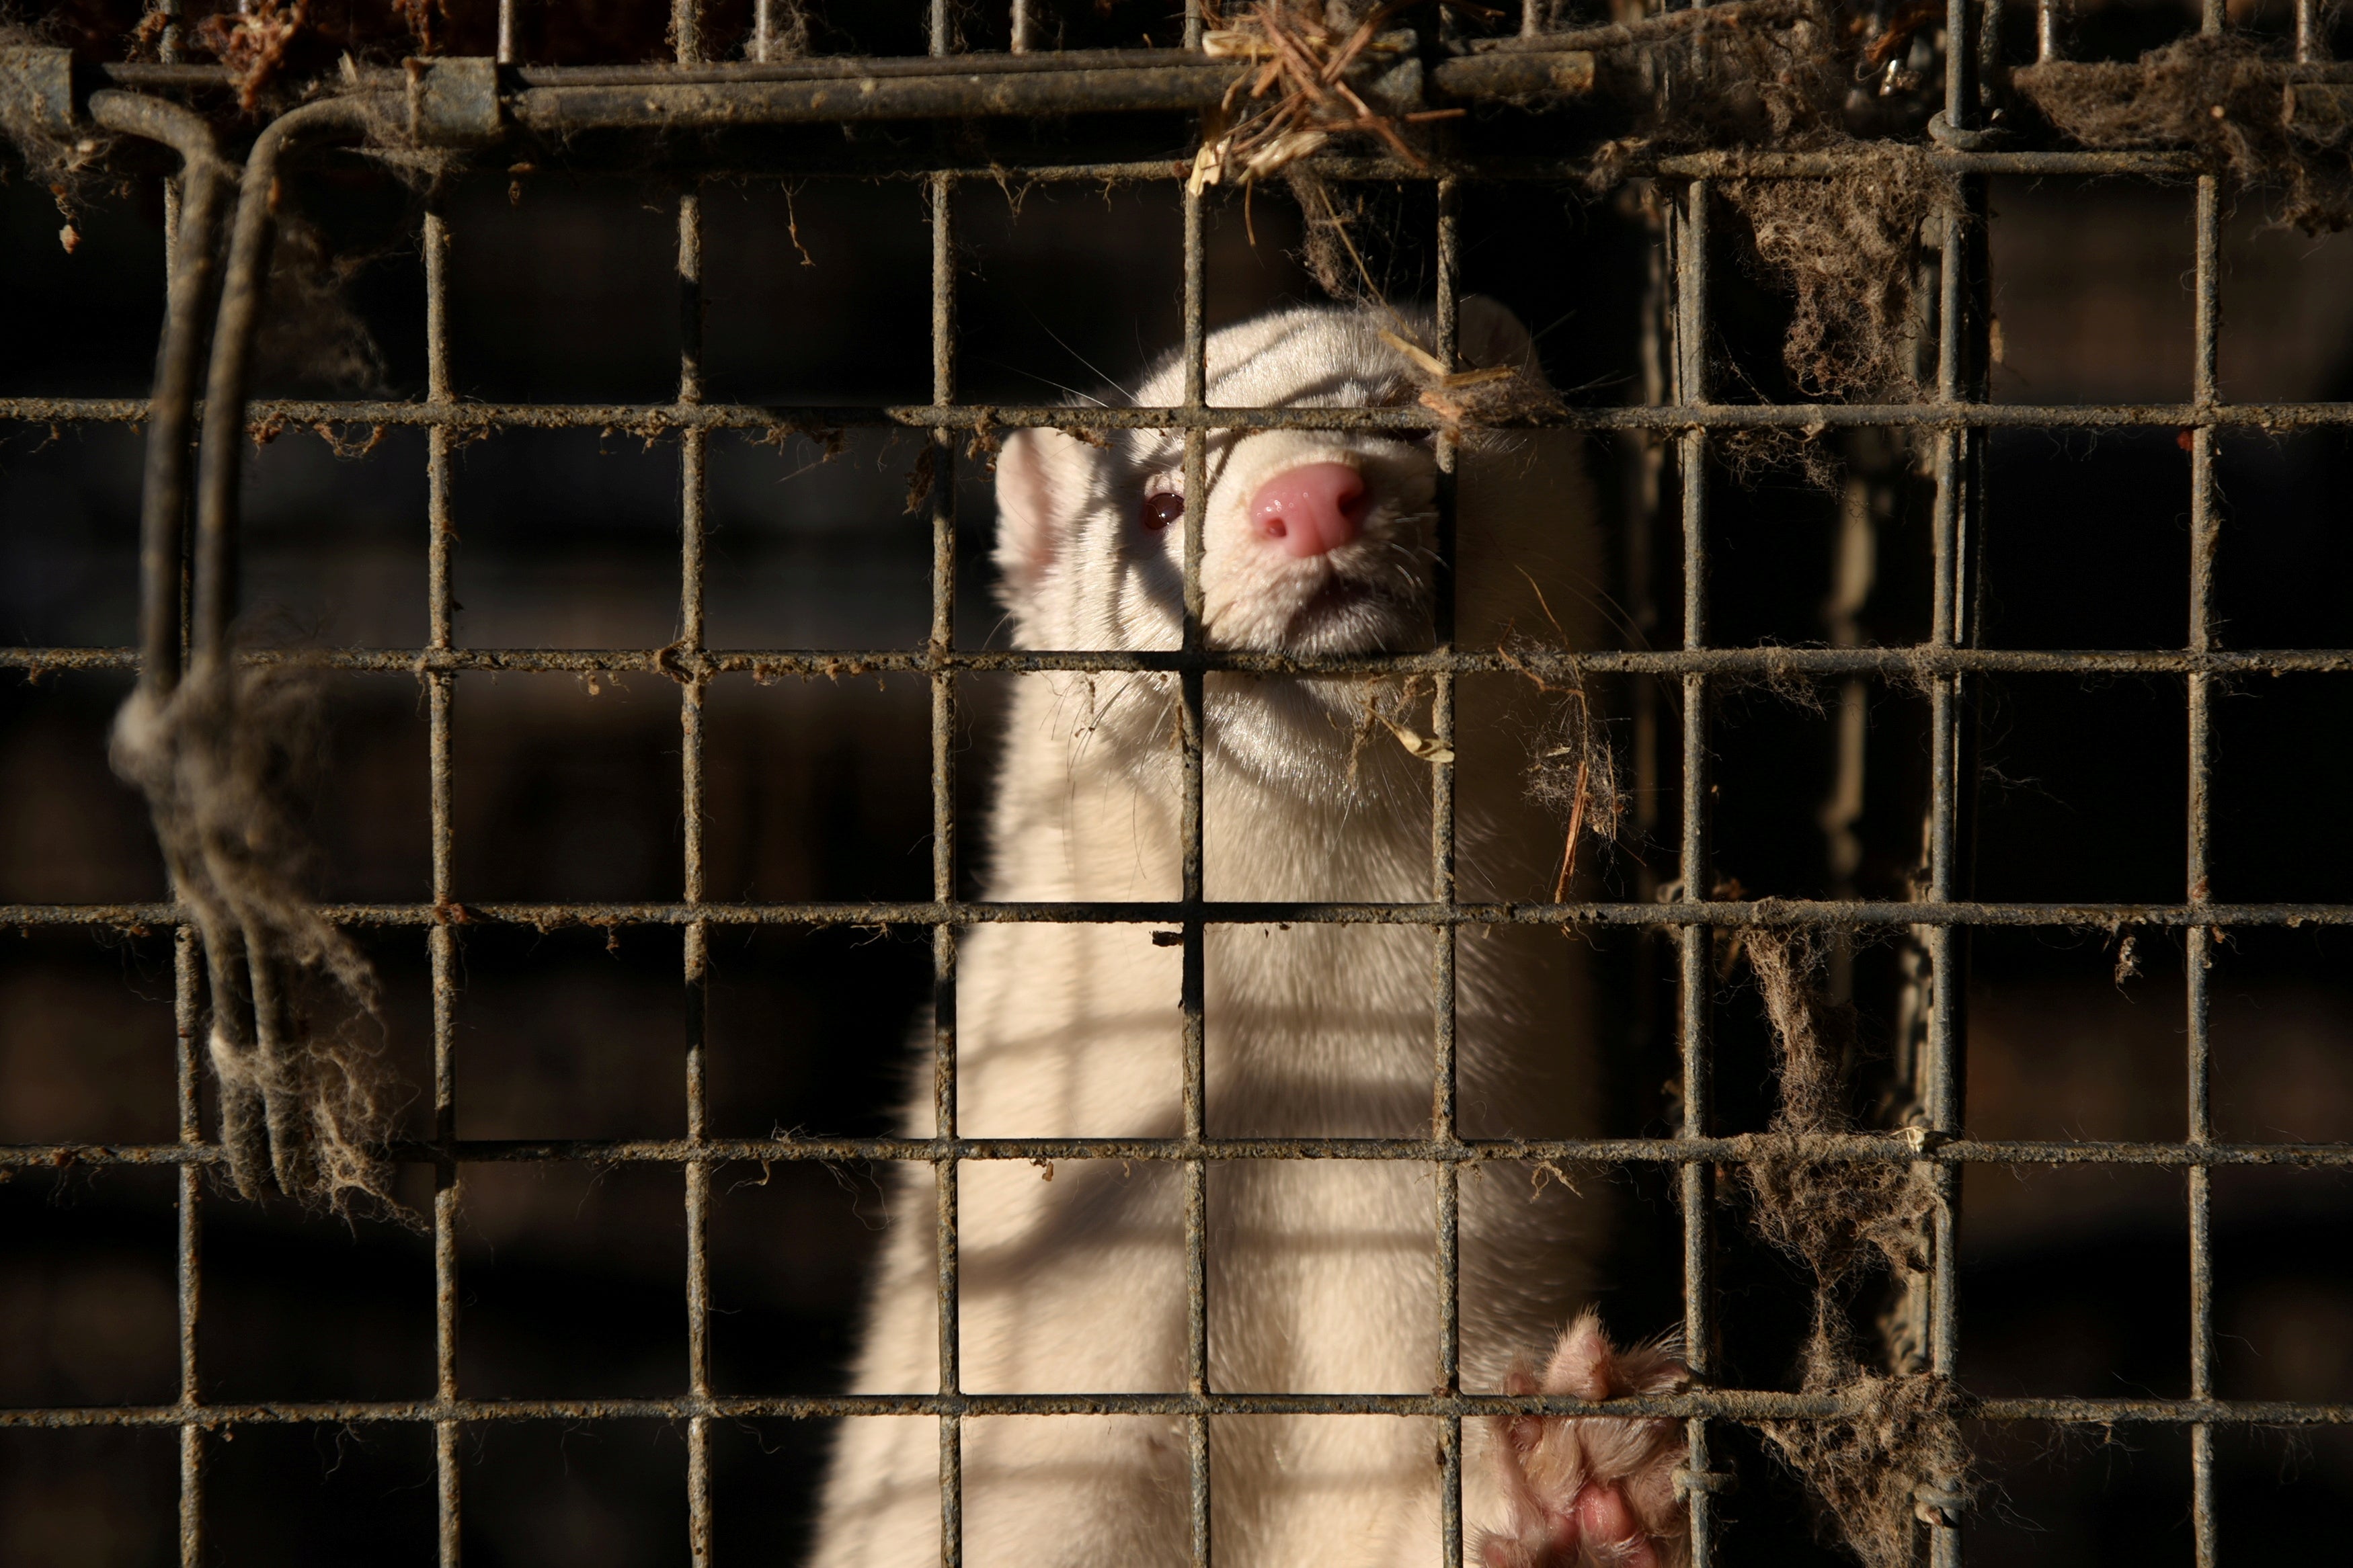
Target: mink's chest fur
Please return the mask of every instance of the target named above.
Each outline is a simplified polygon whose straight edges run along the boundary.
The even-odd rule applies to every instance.
[[[1220,1393],[1426,1393],[1440,1383],[1436,1183],[1426,1164],[1356,1160],[1214,1161],[1208,1174],[1208,1385]],[[1182,1169],[1167,1161],[989,1162],[959,1168],[959,1384],[965,1394],[1143,1393],[1187,1388]],[[1204,517],[1205,636],[1212,647],[1345,652],[1429,647],[1437,474],[1429,445],[1352,433],[1276,431],[1214,436]],[[1212,1136],[1424,1136],[1431,1128],[1435,932],[1411,926],[1209,926],[1206,940],[1206,1130]],[[1215,675],[1207,679],[1204,880],[1208,900],[1422,900],[1432,896],[1430,771],[1367,709],[1409,702],[1400,682]],[[1180,952],[1138,925],[987,925],[964,933],[957,973],[958,1132],[975,1138],[1180,1135]],[[1019,678],[997,776],[983,894],[991,900],[1118,900],[1180,896],[1175,677],[1057,673]],[[1127,432],[1103,448],[1050,430],[1015,435],[1000,458],[998,563],[1019,644],[1059,650],[1175,648],[1181,630],[1180,526],[1153,526],[1150,499],[1181,485],[1181,438],[1172,432]],[[978,1568],[1178,1564],[1190,1558],[1186,1424],[1175,1416],[972,1416],[963,1423],[963,1558]],[[1436,1422],[1391,1416],[1249,1415],[1211,1421],[1213,1537],[1220,1568],[1430,1564],[1440,1553]],[[1572,1137],[1594,1132],[1589,1012],[1577,947],[1553,931],[1504,929],[1458,937],[1460,1130],[1467,1136]],[[1588,598],[1596,572],[1587,491],[1570,439],[1550,434],[1469,443],[1459,478],[1459,640],[1471,647],[1542,616],[1520,569],[1555,584],[1554,611]],[[1503,1390],[1515,1360],[1549,1343],[1579,1305],[1599,1214],[1563,1188],[1504,1166],[1461,1178],[1461,1372],[1466,1390]],[[1288,310],[1217,332],[1208,346],[1212,405],[1360,405],[1412,399],[1412,367],[1369,311]],[[1500,676],[1459,683],[1461,899],[1546,895],[1559,828],[1523,800],[1527,684]],[[939,1434],[932,1417],[846,1421],[825,1490],[815,1563],[923,1568],[940,1562]],[[940,1390],[933,1176],[902,1167],[851,1389],[925,1394]],[[1250,509],[1268,478],[1319,462],[1354,467],[1370,490],[1361,537],[1308,558],[1266,549]],[[1463,310],[1463,356],[1472,364],[1528,363],[1527,337],[1508,313],[1474,300]],[[1511,1516],[1510,1486],[1472,1456],[1465,1513],[1474,1533]],[[1182,370],[1165,363],[1134,394],[1143,405],[1179,402]],[[928,1069],[904,1116],[910,1136],[934,1132]]]

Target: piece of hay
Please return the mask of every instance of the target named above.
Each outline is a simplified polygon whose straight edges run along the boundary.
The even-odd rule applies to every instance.
[[[290,48],[309,22],[308,0],[253,0],[253,4],[234,13],[206,16],[196,27],[197,38],[219,58],[231,74],[241,109],[249,114],[257,109],[260,97],[284,63]]]
[[[1618,842],[1624,832],[1630,802],[1606,721],[1598,714],[1581,677],[1558,678],[1541,675],[1523,656],[1540,647],[1529,638],[1514,638],[1500,649],[1503,658],[1553,700],[1551,710],[1531,738],[1525,776],[1527,797],[1552,812],[1564,825],[1564,844],[1551,901],[1566,903],[1573,890],[1582,846],[1588,837],[1604,847]]]
[[[1969,1462],[1947,1381],[1926,1373],[1885,1374],[1865,1368],[1855,1350],[1848,1312],[1860,1288],[1883,1268],[1902,1279],[1926,1273],[1936,1198],[1920,1166],[1880,1161],[1841,1161],[1825,1157],[1819,1142],[1851,1131],[1842,1066],[1851,1019],[1823,996],[1812,979],[1822,952],[1818,933],[1761,928],[1745,932],[1742,946],[1757,981],[1776,1045],[1780,1101],[1768,1132],[1752,1140],[1753,1157],[1741,1167],[1757,1228],[1767,1239],[1807,1266],[1814,1279],[1812,1320],[1801,1364],[1802,1391],[1839,1396],[1846,1409],[1834,1418],[1761,1423],[1763,1432],[1806,1484],[1827,1518],[1868,1568],[1909,1568],[1916,1522],[1953,1517],[1963,1505]]]
[[[2238,34],[2196,35],[2145,54],[2136,62],[2051,62],[2021,68],[2012,75],[2014,88],[2065,135],[2097,150],[2184,145],[2221,168],[2237,189],[2274,191],[2282,196],[2277,219],[2313,234],[2338,231],[2353,222],[2353,160],[2327,136],[2302,131],[2289,121],[2284,59],[2276,44]]]
[[[212,993],[208,1054],[219,1084],[222,1137],[237,1189],[248,1198],[271,1186],[300,1200],[344,1214],[357,1202],[410,1219],[390,1196],[391,1167],[384,1156],[393,1110],[392,1084],[370,1032],[377,1026],[376,980],[348,937],[318,915],[296,881],[307,854],[294,810],[318,729],[315,680],[283,667],[237,668],[227,661],[201,659],[168,695],[143,680],[116,717],[110,753],[116,773],[146,793],[174,891],[201,929]]]
[[[1383,29],[1403,13],[1431,0],[1392,0],[1356,16],[1349,6],[1328,0],[1258,0],[1231,19],[1208,7],[1202,47],[1209,56],[1258,61],[1259,69],[1229,90],[1218,118],[1226,121],[1222,135],[1206,136],[1189,183],[1194,191],[1213,184],[1250,184],[1318,150],[1335,136],[1355,132],[1372,135],[1400,158],[1420,168],[1427,161],[1403,132],[1408,125],[1462,116],[1464,110],[1448,109],[1396,113],[1370,103],[1347,79],[1355,68],[1371,58]]]

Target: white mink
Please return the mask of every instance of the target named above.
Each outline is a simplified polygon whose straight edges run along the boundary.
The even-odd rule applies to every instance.
[[[1223,1393],[1426,1393],[1440,1384],[1435,1181],[1427,1164],[1365,1160],[1213,1162],[1207,1180],[1210,1387]],[[1186,1388],[1182,1170],[1169,1162],[999,1162],[960,1166],[961,1388],[967,1394],[1140,1393]],[[1204,517],[1204,634],[1211,647],[1341,653],[1430,647],[1438,475],[1430,443],[1355,432],[1215,433]],[[1211,925],[1206,938],[1206,1128],[1211,1136],[1424,1136],[1431,1122],[1433,935],[1423,928]],[[1431,896],[1430,772],[1366,711],[1401,698],[1401,682],[1216,675],[1206,679],[1204,892],[1208,900],[1422,900]],[[963,938],[957,987],[959,1131],[976,1137],[1176,1136],[1181,1127],[1180,953],[1135,925],[985,925]],[[990,822],[986,898],[1045,900],[1175,900],[1180,893],[1175,677],[1054,673],[1018,678]],[[1018,644],[1044,650],[1174,649],[1181,640],[1180,501],[1183,439],[1176,431],[1122,432],[1101,446],[1042,429],[1010,436],[997,461],[998,565]],[[1212,1540],[1220,1568],[1431,1564],[1440,1556],[1438,1425],[1429,1418],[1305,1415],[1212,1419]],[[1186,1426],[1176,1416],[971,1416],[963,1424],[964,1561],[976,1568],[1144,1568],[1189,1560]],[[1461,1366],[1465,1389],[1532,1388],[1524,1357],[1559,1335],[1546,1389],[1610,1388],[1609,1345],[1588,1322],[1566,1335],[1602,1217],[1594,1203],[1508,1164],[1461,1179]],[[1549,930],[1464,931],[1458,942],[1460,1131],[1471,1137],[1594,1134],[1592,1013],[1578,946]],[[1599,556],[1575,438],[1556,432],[1470,440],[1458,470],[1459,642],[1472,647],[1555,613],[1568,637],[1589,646]],[[1472,1550],[1496,1566],[1674,1561],[1673,1523],[1624,1545],[1576,1537],[1627,1515],[1562,1448],[1577,1432],[1641,1422],[1511,1424],[1467,1422],[1466,1515]],[[1377,312],[1312,307],[1219,330],[1208,344],[1213,405],[1359,406],[1413,402],[1420,384]],[[821,1568],[928,1568],[941,1561],[938,1423],[928,1416],[846,1420],[825,1489],[814,1561]],[[1505,675],[1459,683],[1461,898],[1547,896],[1560,830],[1523,795],[1528,683]],[[938,1390],[933,1181],[919,1165],[902,1170],[850,1388],[865,1394]],[[1506,310],[1475,298],[1460,313],[1463,359],[1537,374],[1526,332]],[[1182,364],[1165,360],[1134,393],[1143,406],[1181,402]],[[1632,1443],[1645,1468],[1628,1493],[1656,1494],[1666,1444]],[[934,1131],[927,1070],[903,1117],[911,1137]],[[1617,1389],[1664,1387],[1657,1356]],[[1540,607],[1521,569],[1567,588]]]

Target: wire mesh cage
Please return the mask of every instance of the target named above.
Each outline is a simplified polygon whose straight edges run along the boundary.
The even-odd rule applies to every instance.
[[[1655,42],[1771,26],[1788,6],[1509,17],[1439,7],[1375,20],[1420,31],[1345,79],[1369,125],[1464,111],[1393,147],[1359,126],[1299,166],[1348,192],[1366,282],[1431,300],[1430,354],[1451,368],[1465,297],[1568,314],[1542,335],[1560,405],[1498,420],[1576,432],[1600,478],[1615,646],[1479,647],[1455,636],[1449,521],[1430,650],[1338,657],[1210,647],[1204,634],[1202,501],[1210,443],[1222,432],[1319,428],[1427,437],[1450,475],[1462,412],[1430,401],[1349,408],[1231,408],[1209,401],[1211,331],[1314,288],[1286,247],[1314,220],[1240,178],[1210,177],[1261,57],[1213,12],[807,15],[776,0],[607,24],[500,1],[404,66],[302,72],[301,7],[199,21],[166,5],[142,47],[12,47],[9,125],[74,169],[52,191],[18,184],[6,244],[69,305],[21,338],[1,394],[7,522],[20,550],[12,776],[23,800],[0,920],[26,944],[5,981],[12,1101],[1,1164],[25,1286],[6,1306],[10,1509],[23,1561],[785,1555],[804,1542],[826,1433],[840,1422],[920,1417],[938,1429],[941,1560],[962,1561],[965,1428],[999,1415],[1152,1415],[1184,1433],[1187,1535],[1179,1558],[1217,1556],[1212,1434],[1233,1418],[1416,1417],[1436,1437],[1434,1561],[1475,1556],[1461,1505],[1468,1430],[1509,1414],[1597,1413],[1564,1395],[1466,1391],[1460,1351],[1461,1187],[1490,1168],[1588,1173],[1630,1194],[1612,1286],[1630,1327],[1677,1322],[1695,1386],[1608,1403],[1685,1424],[1677,1474],[1694,1563],[1829,1554],[1757,1435],[1854,1419],[1870,1390],[1787,1385],[1804,1290],[1734,1215],[1772,1120],[1771,952],[1820,951],[1825,994],[1859,1018],[1857,1126],[1814,1130],[1812,1166],[1902,1169],[1926,1192],[1921,1268],[1884,1309],[1887,1373],[1934,1390],[1986,1468],[1923,1476],[1904,1549],[1934,1563],[2303,1551],[2352,1490],[2345,1281],[2316,1241],[2342,1228],[2348,1020],[2337,976],[2344,836],[2325,783],[2343,760],[2334,518],[2353,421],[2332,251],[2280,252],[2233,148],[2146,126],[2116,146],[2014,88],[2021,73],[2250,28],[2279,36],[2232,58],[2297,146],[2333,148],[2344,101],[2315,0],[2286,14],[2086,7],[1855,11],[1867,135],[1704,146],[1655,135],[1598,174],[1592,143],[1625,118],[1592,85]],[[103,780],[105,717],[135,680],[203,660],[313,671],[335,729],[316,913],[384,975],[386,1058],[417,1091],[395,1119],[388,1191],[418,1216],[418,1235],[227,1191],[241,1152],[206,1065],[216,1004],[198,913],[163,878],[135,800]],[[1428,1391],[1391,1394],[1222,1389],[1211,1374],[1210,1184],[1221,1163],[1404,1161],[1427,1174],[1437,1308]],[[1167,1167],[1181,1184],[1185,1376],[1158,1391],[969,1392],[959,1376],[959,1175],[977,1162]],[[1203,704],[1210,675],[1412,678],[1427,684],[1431,780],[1428,894],[1417,901],[1206,898]],[[1431,1113],[1414,1136],[1224,1137],[1211,1125],[1207,933],[1220,926],[1408,926],[1428,932]],[[1180,1127],[1172,1136],[974,1136],[958,1131],[958,942],[976,927],[1111,923],[1179,951]],[[1079,904],[979,898],[962,827],[987,785],[970,760],[1006,684],[1049,671],[1174,676],[1183,884],[1172,899]],[[1182,646],[1161,652],[1004,647],[987,624],[988,458],[1008,431],[1177,433],[1185,510]],[[1455,784],[1457,695],[1482,681],[1590,681],[1623,736],[1632,828],[1600,875],[1604,896],[1463,897]],[[1503,927],[1562,928],[1603,973],[1611,1131],[1537,1141],[1465,1135],[1456,1078],[1457,950]],[[1899,214],[1905,380],[1856,393],[1781,362],[1794,310],[1772,192],[1861,180]],[[935,1391],[842,1393],[858,1261],[888,1196],[873,1172],[930,1171],[940,1379]],[[1184,395],[1174,406],[1083,405],[1037,392],[1042,367],[1176,344]],[[918,1015],[934,1131],[890,1124],[896,1053]],[[2044,1466],[2033,1435],[2136,1436],[2140,1458]],[[2275,1487],[2261,1436],[2310,1433],[2302,1490]],[[286,258],[373,255],[306,303]],[[325,631],[255,630],[257,605],[338,607]]]

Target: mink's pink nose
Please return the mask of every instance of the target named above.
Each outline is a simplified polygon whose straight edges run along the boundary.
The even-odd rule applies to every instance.
[[[1303,558],[1324,553],[1356,538],[1370,507],[1370,495],[1361,474],[1354,467],[1335,462],[1318,462],[1290,469],[1263,483],[1250,502],[1250,514],[1265,538],[1280,542],[1292,556]]]

